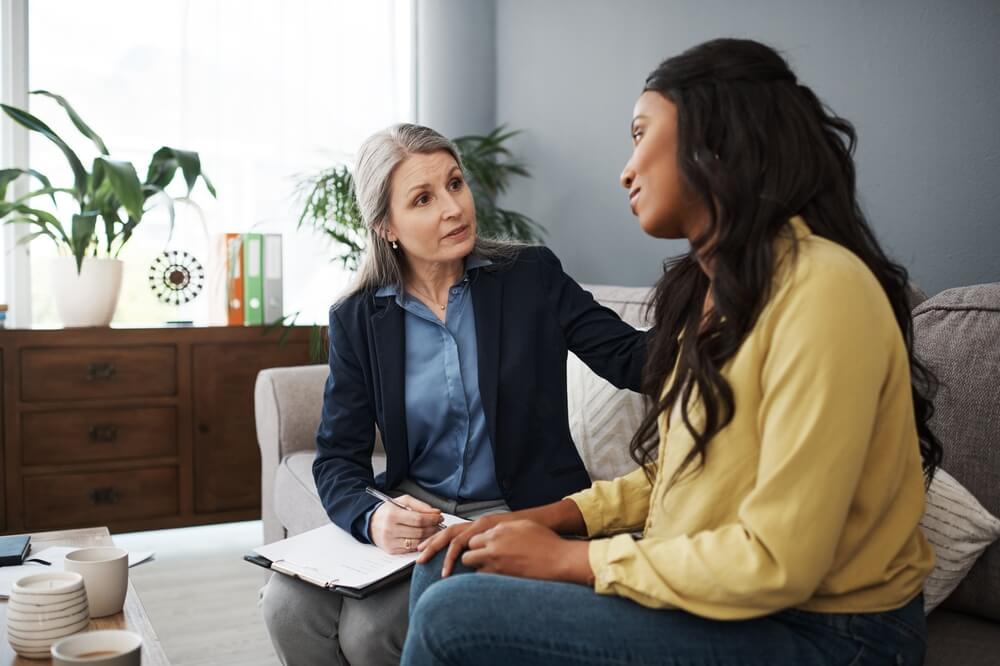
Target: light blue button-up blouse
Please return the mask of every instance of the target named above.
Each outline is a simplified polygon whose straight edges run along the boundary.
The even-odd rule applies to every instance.
[[[500,499],[502,495],[496,479],[493,455],[480,394],[475,316],[471,285],[479,268],[489,264],[488,260],[471,257],[466,259],[464,278],[449,289],[446,321],[442,322],[419,300],[390,286],[382,287],[375,296],[395,296],[397,304],[405,310],[405,401],[409,458],[409,478],[428,491],[442,497],[467,501]]]

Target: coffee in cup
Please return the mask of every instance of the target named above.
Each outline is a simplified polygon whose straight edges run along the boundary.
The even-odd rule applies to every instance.
[[[142,638],[139,634],[124,630],[101,630],[75,634],[56,643],[51,648],[53,666],[79,666],[85,664],[89,666],[140,666]]]

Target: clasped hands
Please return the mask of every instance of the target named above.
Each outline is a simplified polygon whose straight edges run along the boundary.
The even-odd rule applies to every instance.
[[[453,572],[455,561],[460,557],[463,564],[484,573],[493,573],[528,578],[589,584],[592,578],[588,557],[588,542],[563,538],[554,531],[536,522],[519,517],[516,513],[487,515],[471,523],[453,525],[429,537],[418,545],[418,563],[426,563],[442,550],[447,549],[441,575],[443,579]]]

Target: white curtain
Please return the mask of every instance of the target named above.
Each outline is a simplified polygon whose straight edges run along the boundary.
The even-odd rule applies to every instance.
[[[209,265],[212,239],[216,234],[251,230],[284,235],[284,313],[301,312],[299,323],[325,323],[328,308],[346,284],[347,275],[328,260],[335,252],[321,236],[294,227],[301,207],[292,197],[297,177],[350,157],[365,136],[394,122],[412,120],[412,12],[410,0],[333,1],[329,0],[105,0],[83,3],[78,0],[30,0],[30,87],[64,94],[87,123],[104,138],[113,157],[132,160],[142,178],[152,153],[162,145],[198,151],[219,195],[214,201],[200,183],[191,197],[200,207],[178,206],[176,235],[167,243],[165,210],[159,209],[145,217],[120,258],[127,260],[125,282],[115,322],[134,324],[189,318],[203,323],[209,317],[207,293],[181,311],[158,303],[147,287],[146,271],[153,257],[165,248],[187,250]],[[36,325],[57,322],[45,258],[55,250],[40,239],[32,246],[33,306]],[[69,142],[88,165],[96,153],[51,100],[32,96],[31,109]],[[70,182],[64,158],[48,141],[36,135],[31,138],[31,163],[59,183]],[[73,212],[71,201],[61,202],[64,220]],[[182,193],[179,176],[171,192]]]

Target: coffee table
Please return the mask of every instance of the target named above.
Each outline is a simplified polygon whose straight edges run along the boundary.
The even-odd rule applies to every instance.
[[[125,629],[141,634],[143,643],[141,656],[143,666],[170,666],[138,596],[130,580],[123,611],[113,616],[95,619],[91,619],[88,630],[107,629]],[[92,528],[31,534],[31,550],[35,553],[52,546],[68,546],[85,547],[114,545],[111,535],[106,527]],[[6,633],[6,618],[7,604],[6,600],[0,600],[0,626],[3,630],[0,640],[0,666],[15,664],[19,666],[42,666],[52,663],[48,660],[24,659],[15,653],[7,640]]]

